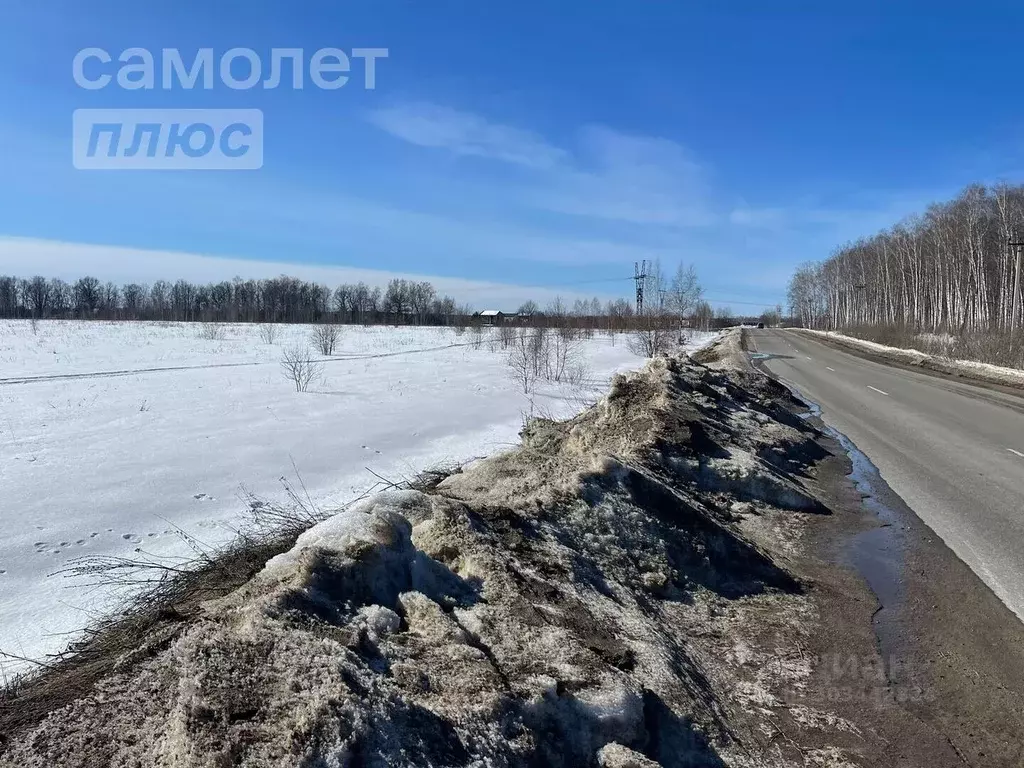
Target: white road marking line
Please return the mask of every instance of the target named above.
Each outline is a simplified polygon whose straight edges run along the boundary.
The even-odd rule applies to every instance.
[[[835,369],[834,369],[830,367],[826,366],[826,369],[830,371],[835,372]]]
[[[868,388],[885,396],[890,396],[885,392],[881,390],[870,385],[868,385]]]
[[[1018,456],[1019,457],[1024,458],[1024,453],[1021,452],[1011,448],[1007,448],[1008,451]]]

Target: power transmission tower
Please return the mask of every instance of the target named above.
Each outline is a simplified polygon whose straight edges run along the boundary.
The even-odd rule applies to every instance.
[[[1021,284],[1021,272],[1022,260],[1021,247],[1024,246],[1024,242],[1017,241],[1015,237],[1010,239],[1008,245],[1014,249],[1014,277],[1013,288],[1012,309],[1009,332],[1010,334],[1010,343],[1013,344],[1016,329],[1020,312]]]
[[[636,283],[636,314],[641,315],[643,311],[644,295],[645,284],[647,276],[647,264],[645,259],[641,262],[635,262],[635,274],[634,279]]]

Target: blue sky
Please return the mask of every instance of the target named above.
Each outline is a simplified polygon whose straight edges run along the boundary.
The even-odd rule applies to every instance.
[[[711,299],[738,307],[781,302],[792,266],[890,224],[973,181],[1019,180],[1022,170],[1020,60],[1013,50],[1024,12],[1009,2],[676,2],[597,0],[574,2],[227,2],[138,3],[6,0],[0,30],[0,270],[28,275],[46,268],[73,275],[89,271],[104,279],[208,278],[226,270],[263,274],[281,269],[320,277],[430,275],[468,301],[513,301],[525,292],[494,285],[541,286],[566,294],[628,295],[634,259],[694,262]],[[265,114],[264,167],[252,172],[77,172],[70,162],[72,110],[108,107],[260,108]],[[271,48],[387,47],[371,92],[354,80],[340,90],[276,88],[153,91],[83,90],[73,82],[71,61],[79,48],[104,47],[115,57],[127,47],[178,48],[189,61],[198,48],[252,47],[269,65]]]

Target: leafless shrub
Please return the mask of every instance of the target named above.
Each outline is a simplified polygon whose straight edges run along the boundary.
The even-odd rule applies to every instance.
[[[225,330],[219,323],[205,322],[200,324],[198,332],[198,337],[203,340],[214,341],[224,340],[225,336]]]
[[[548,328],[544,327],[538,327],[524,339],[535,378],[547,375],[549,366],[548,357],[550,352]]]
[[[976,361],[1004,367],[1017,368],[1024,368],[1024,345],[1019,341],[1014,343],[1009,333],[975,333],[959,335],[953,343],[950,356],[956,359]]]
[[[559,381],[577,388],[582,387],[583,385],[591,375],[592,371],[581,359],[567,364],[562,373],[562,377]]]
[[[485,336],[484,335],[485,328],[479,323],[475,323],[469,327],[472,335],[472,343],[475,349],[480,349]]]
[[[258,326],[259,336],[264,343],[269,344],[273,344],[277,337],[279,331],[275,323],[263,323]]]
[[[523,389],[524,393],[531,392],[537,380],[541,379],[553,382],[576,385],[587,377],[589,372],[580,357],[583,335],[578,329],[560,328],[553,332],[541,327],[529,332],[523,331],[513,336],[510,341],[507,362],[514,379]]]
[[[553,334],[549,343],[549,353],[547,357],[547,378],[552,381],[563,382],[570,368],[578,363],[577,359],[581,350],[583,335],[579,329],[568,327],[563,327]]]
[[[257,496],[248,490],[243,490],[242,498],[246,505],[250,517],[247,527],[239,533],[241,540],[250,542],[281,539],[293,542],[300,534],[330,516],[333,512],[323,510],[316,505],[309,494],[297,470],[296,475],[301,493],[291,483],[287,478],[282,476],[279,480],[285,491],[287,501],[269,501]]]
[[[683,328],[678,331],[678,335],[675,343],[680,347],[684,347],[692,343],[696,333],[695,329],[689,328]]]
[[[425,493],[432,493],[440,483],[449,477],[463,472],[463,464],[456,462],[440,464],[422,471],[412,479],[403,483],[404,488]]]
[[[957,360],[973,361],[1014,368],[1024,368],[1024,345],[1013,342],[1008,333],[997,331],[953,334],[945,333],[923,334],[911,327],[900,325],[888,325],[868,326],[862,325],[843,328],[840,332],[857,338],[900,349],[912,349],[950,361]]]
[[[894,325],[879,325],[877,326],[855,326],[844,330],[843,332],[860,339],[871,341],[888,346],[907,349],[913,348],[916,335],[913,329],[904,326]]]
[[[520,410],[520,419],[521,425],[520,436],[525,437],[531,432],[546,423],[549,424],[561,421],[550,408],[538,405],[531,396],[529,403],[529,410]]]
[[[307,347],[299,346],[294,346],[283,351],[281,363],[282,371],[286,378],[294,384],[297,392],[306,392],[311,383],[320,378],[323,372],[323,364],[314,359]]]
[[[639,328],[631,333],[628,338],[628,344],[630,351],[639,356],[651,358],[666,353],[670,350],[673,336],[673,331],[663,328],[657,323],[646,323],[646,327]]]
[[[30,319],[30,325],[33,335],[38,335],[38,319],[34,317]]]
[[[465,325],[459,324],[453,327],[454,334],[458,337],[462,337],[465,333],[466,329]]]
[[[312,340],[317,349],[325,356],[329,356],[333,355],[341,336],[340,326],[333,324],[320,324],[315,327],[312,332]]]
[[[524,394],[529,394],[533,389],[537,376],[537,368],[535,360],[532,355],[531,346],[527,338],[519,337],[512,345],[507,354],[506,362],[514,381],[521,387]]]
[[[517,335],[519,335],[518,330],[513,326],[509,324],[503,324],[498,327],[498,333],[499,339],[502,349],[508,349],[512,344]]]

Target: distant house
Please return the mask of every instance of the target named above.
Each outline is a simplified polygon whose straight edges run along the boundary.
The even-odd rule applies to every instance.
[[[484,311],[475,312],[473,316],[475,318],[479,318],[482,325],[498,325],[502,323],[506,314],[499,310],[482,310]]]

